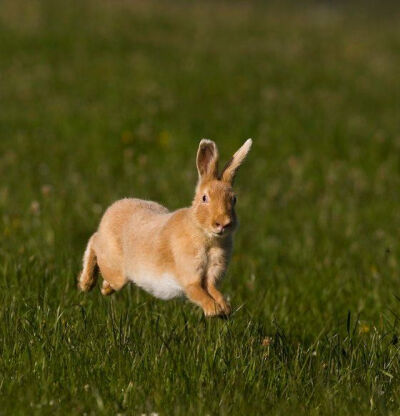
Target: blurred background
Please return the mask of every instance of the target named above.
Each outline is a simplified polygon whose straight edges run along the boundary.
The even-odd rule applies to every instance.
[[[0,286],[2,355],[0,393],[8,401],[17,396],[14,409],[39,413],[88,412],[151,412],[217,414],[264,411],[266,403],[276,414],[290,410],[334,412],[341,403],[344,409],[385,412],[399,407],[397,327],[399,286],[400,92],[400,10],[398,2],[356,2],[322,1],[291,2],[86,0],[82,1],[2,0],[0,10]],[[173,210],[190,204],[197,178],[195,156],[199,140],[204,137],[217,141],[223,162],[250,136],[254,141],[253,149],[237,180],[239,228],[232,265],[222,287],[237,311],[231,322],[204,323],[198,310],[180,301],[161,302],[132,287],[107,300],[96,291],[85,297],[77,293],[75,282],[85,245],[109,203],[126,196],[156,200]],[[170,354],[160,368],[153,359],[164,352],[160,333],[171,341]],[[218,353],[195,346],[212,344],[221,341]],[[188,330],[172,336],[170,323]],[[127,342],[118,344],[114,335],[124,332]],[[209,380],[200,393],[196,387],[197,380]],[[169,388],[175,391],[179,404],[170,398]],[[230,354],[241,359],[228,365]],[[149,361],[136,362],[138,352]],[[261,364],[268,348],[267,368]],[[17,395],[22,385],[24,398]]]

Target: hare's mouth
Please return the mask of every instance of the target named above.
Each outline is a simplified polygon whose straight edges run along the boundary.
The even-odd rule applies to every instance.
[[[212,235],[219,238],[223,237],[229,234],[230,232],[229,228],[224,230],[216,232],[218,231],[212,231]]]

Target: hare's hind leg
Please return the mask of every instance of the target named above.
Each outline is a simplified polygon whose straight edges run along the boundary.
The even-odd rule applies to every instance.
[[[118,291],[123,288],[128,281],[125,276],[121,269],[115,268],[110,267],[103,259],[99,258],[98,263],[101,274],[104,280],[103,281],[101,289],[101,293],[106,296]]]
[[[113,294],[115,291],[111,286],[106,280],[103,280],[102,286],[101,288],[101,292],[103,296],[107,296]]]
[[[97,263],[96,258],[96,254],[93,248],[93,239],[95,235],[94,233],[89,240],[84,254],[83,261],[83,267],[78,279],[78,285],[79,289],[86,292],[92,289],[96,283],[97,278],[96,267]]]

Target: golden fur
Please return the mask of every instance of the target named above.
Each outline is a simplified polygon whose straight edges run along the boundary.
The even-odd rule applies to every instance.
[[[124,287],[127,282],[132,281],[157,297],[167,299],[184,294],[193,302],[202,308],[206,316],[229,315],[230,306],[216,287],[217,283],[225,273],[231,256],[233,233],[237,223],[234,207],[236,199],[232,187],[235,174],[249,151],[252,143],[251,138],[238,150],[220,174],[218,174],[218,151],[214,142],[204,139],[200,143],[197,155],[197,164],[199,178],[192,206],[172,212],[155,202],[131,198],[117,201],[108,208],[102,218],[98,229],[89,240],[83,259],[83,269],[79,278],[79,288],[83,291],[89,291],[95,284],[95,269],[97,265],[104,280],[101,289],[102,295],[108,295]]]

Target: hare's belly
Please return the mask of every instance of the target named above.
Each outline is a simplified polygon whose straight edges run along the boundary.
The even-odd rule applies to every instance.
[[[183,295],[183,289],[177,281],[174,276],[168,273],[164,273],[160,275],[157,275],[151,272],[145,271],[137,272],[133,276],[129,276],[129,279],[137,285],[149,293],[158,298],[166,300],[176,297]]]

